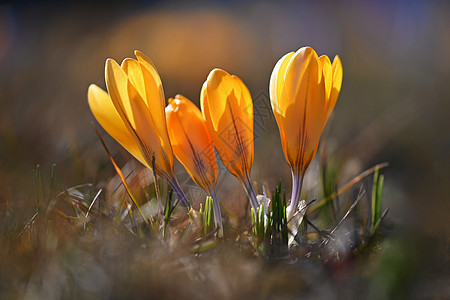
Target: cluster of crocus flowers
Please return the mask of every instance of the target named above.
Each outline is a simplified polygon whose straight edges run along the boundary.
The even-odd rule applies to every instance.
[[[237,76],[228,74],[225,70],[215,69],[210,72],[202,87],[200,99],[201,103],[202,112],[214,144],[225,167],[242,183],[250,201],[252,208],[256,211],[258,206],[255,191],[250,179],[250,173],[253,161],[254,146],[253,141],[253,105],[251,96],[249,91],[245,85]]]
[[[136,51],[137,60],[128,58],[119,66],[112,58],[106,61],[105,75],[108,93],[93,84],[89,88],[88,95],[90,108],[98,121],[106,131],[143,164],[167,180],[181,201],[188,207],[189,203],[174,174],[174,154],[184,166],[194,181],[206,191],[213,199],[216,226],[220,227],[222,222],[219,203],[216,196],[215,189],[218,176],[218,169],[215,157],[214,145],[225,166],[243,185],[254,211],[259,207],[250,176],[254,153],[253,134],[253,105],[250,93],[244,83],[236,76],[219,69],[212,70],[203,84],[200,97],[201,111],[188,99],[180,95],[170,99],[166,109],[164,94],[160,77],[150,60],[140,52]],[[293,183],[290,210],[288,220],[295,213],[300,196],[304,174],[315,155],[322,132],[334,108],[342,83],[343,70],[340,59],[337,55],[332,62],[326,55],[319,57],[311,47],[304,47],[295,52],[288,53],[278,61],[271,75],[269,88],[272,108],[279,128],[284,155],[291,168]]]
[[[155,173],[167,180],[180,200],[185,205],[189,207],[189,203],[174,174],[174,157],[166,126],[165,111],[165,99],[161,80],[156,69],[150,60],[141,52],[135,51],[136,59],[126,58],[120,66],[112,59],[106,60],[105,76],[108,93],[95,85],[90,86],[88,92],[88,99],[91,110],[98,121],[105,130],[144,165],[149,168],[154,168]]]
[[[220,206],[215,191],[218,175],[218,169],[212,140],[201,112],[190,100],[180,95],[176,95],[175,99],[169,98],[169,103],[165,110],[168,131],[173,151],[175,156],[183,165],[195,183],[201,187],[213,198],[214,216],[215,225],[219,228],[222,224]]]
[[[305,172],[315,155],[322,132],[334,108],[342,83],[343,71],[340,59],[337,55],[332,64],[327,55],[319,57],[311,47],[304,47],[295,52],[291,52],[285,55],[277,62],[271,75],[269,88],[272,108],[279,128],[284,155],[291,168],[293,181],[291,204],[290,218],[295,211],[300,197],[303,179]]]

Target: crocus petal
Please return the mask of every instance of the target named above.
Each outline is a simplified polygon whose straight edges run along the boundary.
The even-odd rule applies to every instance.
[[[115,107],[120,116],[124,122],[125,126],[130,130],[135,129],[136,127],[133,116],[129,97],[127,87],[128,80],[127,76],[114,60],[108,58],[105,65],[105,78],[108,92]]]
[[[161,80],[156,68],[149,58],[141,52],[136,50],[135,54],[138,59],[138,62],[140,66],[140,69],[137,69],[140,76],[142,76],[145,86],[145,90],[143,98],[147,104],[157,129],[165,143],[169,143],[167,136],[167,130],[165,124],[165,115],[164,111],[165,107],[165,100],[163,88]]]
[[[218,152],[220,152],[224,148],[223,142],[214,128],[214,125],[212,121],[211,116],[209,105],[209,102],[206,90],[207,82],[205,81],[202,87],[202,88],[200,96],[200,105],[203,117],[206,123],[207,128],[209,132],[214,144],[216,147]]]
[[[219,130],[218,125],[220,120],[225,113],[229,113],[226,111],[227,107],[227,101],[226,100],[231,93],[234,92],[235,83],[230,77],[228,73],[220,69],[214,69],[209,73],[207,80],[207,86],[206,91],[210,109],[210,115],[214,129],[217,133]]]
[[[336,55],[333,61],[332,68],[333,79],[333,83],[331,92],[329,102],[326,109],[327,111],[327,121],[334,108],[339,94],[341,89],[343,77],[343,70],[342,63],[339,56],[337,55]]]
[[[200,98],[200,105],[203,117],[205,121],[206,125],[216,149],[225,166],[229,164],[229,160],[226,153],[225,153],[224,149],[228,149],[227,148],[224,143],[224,140],[220,137],[219,133],[215,130],[211,117],[208,98],[206,90],[207,82],[205,81],[202,87]],[[233,170],[229,170],[233,175],[237,177],[239,175]]]
[[[110,96],[117,110],[123,121],[139,146],[143,156],[149,165],[151,165],[152,157],[155,156],[156,164],[160,169],[155,171],[161,172],[161,175],[172,173],[173,165],[173,153],[171,151],[162,151],[161,146],[161,139],[154,125],[154,122],[146,104],[138,91],[131,82],[122,68],[113,60],[109,59],[106,64],[106,82]]]
[[[291,104],[300,103],[305,104],[311,97],[310,93],[319,81],[319,72],[315,71],[317,68],[317,54],[311,47],[303,47],[296,52],[291,58],[287,67],[285,76],[281,92],[282,104],[280,104],[281,109],[289,107]],[[303,120],[303,116],[299,116],[299,120]],[[315,75],[314,79],[311,75]]]
[[[116,110],[108,93],[99,87],[91,83],[88,90],[88,100],[90,108],[95,117],[102,127],[129,152],[137,159],[146,166],[149,167],[141,153],[133,137],[124,124],[120,116]]]
[[[158,107],[158,113],[164,115],[165,100],[163,88],[161,80],[159,74],[156,69],[156,68],[149,58],[140,51],[136,50],[135,54],[139,62],[149,73],[151,80],[148,80],[149,88],[147,88],[147,101],[153,99],[151,103],[149,101],[148,104],[149,108],[153,106]],[[156,103],[157,100],[160,103]]]
[[[246,124],[249,128],[253,129],[253,104],[252,100],[251,95],[248,89],[239,77],[232,75],[231,77],[233,78],[239,87],[241,92],[241,96],[238,100],[239,109],[244,114],[242,114],[246,119]]]
[[[209,132],[210,132],[211,136],[215,133],[214,127],[211,119],[209,106],[209,102],[207,97],[206,88],[207,84],[206,80],[202,86],[202,87],[200,95],[200,106],[202,114]]]
[[[285,132],[284,127],[285,126],[283,121],[285,117],[281,115],[281,114],[274,110],[273,112],[279,129],[280,137],[282,145],[282,149],[285,157],[288,163],[291,167],[292,169],[291,163],[291,159],[287,159],[290,157],[294,157],[295,155],[290,154],[287,150],[292,148],[288,145],[289,142]]]
[[[175,155],[184,166],[194,181],[208,192],[212,192],[217,180],[218,170],[212,141],[201,112],[195,105],[186,98],[178,94],[175,99],[169,99],[169,104],[166,108],[166,117],[168,130],[173,150]]]
[[[284,84],[282,88],[282,97],[283,103],[282,107],[285,107],[285,116],[281,119],[286,136],[289,141],[289,145],[288,150],[291,167],[303,169],[305,160],[309,161],[310,157],[305,157],[305,154],[312,152],[316,145],[316,141],[320,136],[324,116],[325,94],[325,85],[323,81],[322,69],[319,64],[317,55],[312,48],[306,47],[296,52],[289,63],[286,73]]]
[[[250,93],[241,80],[220,69],[215,69],[209,75],[202,93],[202,108],[209,111],[204,113],[205,118],[210,125],[211,133],[217,149],[225,165],[229,171],[239,178],[245,176],[249,171],[253,162],[253,108]],[[215,142],[220,139],[223,141]]]
[[[241,93],[241,97],[238,101],[239,108],[238,108],[241,113],[240,117],[246,128],[245,133],[248,135],[243,139],[250,142],[248,144],[249,149],[247,154],[251,156],[248,163],[250,163],[249,168],[250,168],[253,162],[254,147],[253,138],[253,118],[254,120],[253,111],[253,102],[250,93],[248,89],[239,77],[232,75],[232,77],[235,81],[240,87]]]
[[[277,62],[271,75],[269,86],[269,90],[271,101],[272,108],[274,112],[276,111],[281,114],[283,114],[281,107],[280,109],[280,104],[281,92],[284,82],[286,71],[288,65],[290,60],[295,53],[296,52],[290,52],[285,55]]]
[[[121,67],[127,75],[129,80],[142,98],[147,106],[147,110],[150,114],[150,118],[153,122],[153,126],[158,134],[160,139],[160,144],[162,151],[167,153],[171,152],[170,143],[167,131],[164,109],[164,95],[162,91],[162,84],[159,76],[152,64],[145,60],[143,63],[137,61],[133,59],[127,58],[123,62]],[[154,68],[151,70],[147,69],[149,68]]]
[[[124,59],[121,65],[122,70],[123,70],[128,78],[128,80],[132,83],[134,87],[139,93],[142,99],[146,99],[146,87],[143,76],[141,68],[141,66],[136,60],[129,58],[125,58],[127,59]]]
[[[322,55],[324,56],[319,57],[319,62],[321,66],[323,73],[324,81],[325,83],[326,95],[327,103],[330,98],[332,87],[333,82],[333,78],[331,62],[328,56],[326,55]]]

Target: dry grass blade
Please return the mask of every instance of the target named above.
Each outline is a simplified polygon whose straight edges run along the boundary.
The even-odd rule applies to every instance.
[[[325,231],[320,229],[316,226],[308,219],[306,215],[303,218],[307,224],[311,226],[319,235],[326,239],[332,238],[331,237],[329,233]]]
[[[86,184],[82,184],[78,185],[65,189],[56,196],[56,198],[58,198],[64,195],[68,197],[70,197],[72,195],[72,191],[77,189],[79,188],[86,187],[90,187],[93,185],[90,183]]]
[[[361,190],[360,191],[357,198],[352,204],[345,214],[334,228],[330,233],[331,236],[338,228],[356,206],[359,202],[362,197],[365,193],[367,191],[359,189]]]
[[[349,189],[354,185],[359,182],[363,179],[377,170],[385,168],[389,166],[389,165],[386,161],[385,163],[381,163],[374,166],[368,169],[361,173],[345,184],[335,192],[330,195],[327,197],[319,201],[309,209],[309,213],[313,213],[333,199]]]
[[[96,127],[92,124],[93,128],[102,144],[115,169],[126,189],[129,196],[137,208],[143,219],[146,224],[150,224],[141,210],[136,200],[132,194],[128,184],[121,170],[118,166],[114,160],[101,136]]]
[[[86,220],[87,219],[92,208],[98,198],[102,191],[102,189],[100,189],[95,196],[90,205],[87,212],[85,218],[86,216]]]
[[[310,200],[307,204],[306,202],[305,206],[301,209],[298,211],[301,212],[307,210],[307,208],[315,202],[318,200],[316,199],[312,199],[314,200]],[[288,220],[288,224],[294,219],[292,218]]]
[[[38,215],[38,212],[36,212],[29,221],[24,227],[21,231],[17,236],[16,239],[17,239],[24,233],[27,228],[31,226],[31,225],[34,221]]]

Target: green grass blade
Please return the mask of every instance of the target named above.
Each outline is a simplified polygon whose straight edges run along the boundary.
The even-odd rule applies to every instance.
[[[372,189],[372,208],[371,231],[371,235],[372,235],[376,232],[377,224],[381,216],[382,202],[382,193],[384,180],[384,176],[379,174],[379,169],[377,169],[374,173],[374,177]]]
[[[42,175],[41,169],[39,163],[33,171],[34,190],[35,196],[35,201],[37,209],[38,211],[39,209],[39,204],[43,202],[44,198],[44,191]]]

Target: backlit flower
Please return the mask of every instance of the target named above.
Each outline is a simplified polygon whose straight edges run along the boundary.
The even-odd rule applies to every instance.
[[[253,144],[253,106],[250,93],[245,85],[237,76],[229,74],[223,70],[219,69],[214,69],[210,73],[201,90],[201,106],[203,115],[215,146],[224,164],[229,171],[242,182],[249,198],[251,204],[255,211],[257,207],[256,194],[250,180],[250,173],[253,160],[254,145]]]
[[[295,52],[288,53],[279,60],[274,68],[271,76],[269,89],[272,107],[279,129],[285,157],[291,168],[293,177],[293,194],[291,200],[296,208],[300,195],[303,176],[315,155],[322,132],[334,108],[342,84],[343,70],[339,56],[335,57],[332,64],[327,55],[319,57],[311,47],[304,47]]]
[[[120,66],[112,59],[106,60],[105,73],[106,83],[109,94],[97,86],[91,85],[88,91],[88,97],[90,108],[97,120],[107,132],[142,163],[147,167],[152,168],[154,158],[155,173],[168,180],[173,189],[184,204],[189,204],[175,177],[173,169],[174,158],[167,130],[164,110],[165,104],[164,94],[160,77],[152,62],[141,52],[135,50],[136,59],[126,58]]]
[[[210,192],[214,189],[217,179],[218,173],[218,169],[214,153],[213,143],[200,110],[190,100],[178,94],[174,99],[170,98],[169,103],[165,110],[168,132],[174,154],[183,165],[196,183],[208,192]]]
[[[166,119],[169,136],[174,154],[186,169],[193,180],[206,191],[209,195],[213,197],[214,217],[217,226],[221,226],[221,220],[220,207],[215,192],[215,188],[218,176],[218,168],[215,156],[213,143],[200,110],[188,99],[180,95],[176,95],[175,99],[170,98],[169,103],[165,110],[166,114]]]

